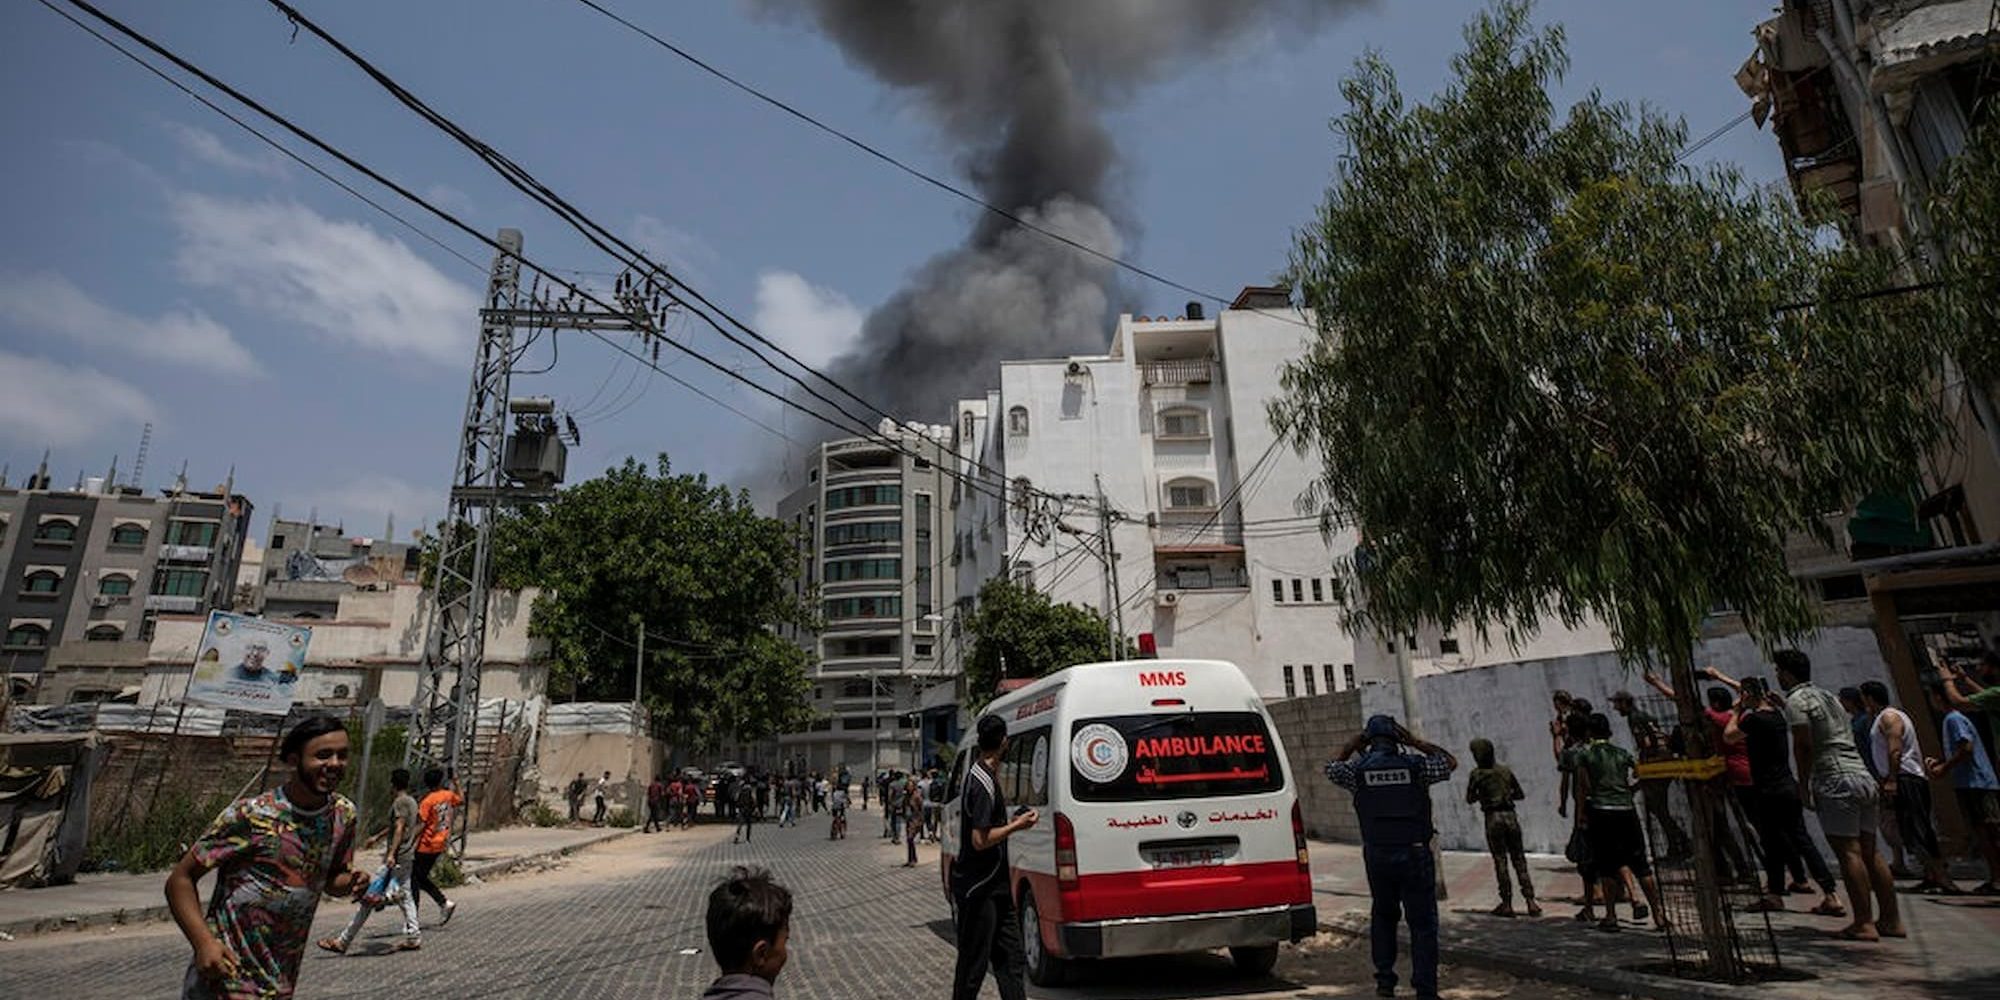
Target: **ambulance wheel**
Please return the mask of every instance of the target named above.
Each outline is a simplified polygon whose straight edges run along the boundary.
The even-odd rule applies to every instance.
[[[1029,980],[1034,984],[1043,987],[1060,986],[1068,979],[1069,962],[1049,953],[1041,937],[1038,911],[1031,892],[1024,890],[1020,899],[1019,916],[1022,947]]]
[[[1246,976],[1261,977],[1269,974],[1275,966],[1279,951],[1278,945],[1272,945],[1229,948],[1231,958],[1237,970]]]

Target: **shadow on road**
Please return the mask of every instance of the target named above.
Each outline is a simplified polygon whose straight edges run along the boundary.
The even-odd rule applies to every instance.
[[[1274,976],[1247,977],[1236,970],[1230,959],[1219,953],[1195,954],[1107,960],[1076,963],[1071,984],[1060,988],[1029,987],[1028,996],[1046,1000],[1076,1000],[1118,997],[1133,1000],[1167,1000],[1260,994],[1303,988],[1304,984]]]

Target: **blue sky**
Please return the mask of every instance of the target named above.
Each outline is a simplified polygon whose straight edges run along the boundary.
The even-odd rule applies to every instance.
[[[392,511],[401,533],[439,514],[462,407],[486,251],[408,206],[391,205],[482,265],[469,267],[273,152],[36,4],[10,3],[0,15],[0,133],[7,137],[0,240],[0,454],[16,483],[50,447],[57,481],[130,465],[145,420],[156,424],[145,485],[164,486],[185,459],[195,485],[217,484],[230,468],[261,511],[344,521],[351,534],[377,534]],[[677,265],[712,298],[813,360],[825,357],[920,263],[963,239],[969,208],[750,100],[568,0],[304,3],[311,16],[604,222]],[[1337,82],[1366,47],[1384,52],[1410,94],[1437,87],[1473,1],[1397,0],[1337,18],[1311,37],[1264,37],[1139,92],[1110,116],[1123,153],[1127,256],[1190,286],[1224,292],[1264,280],[1282,265],[1291,234],[1321,196],[1337,147],[1324,122],[1339,109]],[[253,0],[157,4],[102,0],[105,8],[488,231],[514,225],[537,261],[590,272],[611,266],[314,41]],[[1536,16],[1566,24],[1573,62],[1566,97],[1593,89],[1679,114],[1699,136],[1747,106],[1731,81],[1769,4],[1570,1],[1542,3]],[[616,8],[729,70],[934,172],[951,176],[956,157],[914,104],[854,67],[802,22],[762,19],[740,2],[616,3]],[[516,380],[515,393],[550,393],[578,413],[585,440],[569,461],[573,481],[633,455],[671,454],[676,468],[746,485],[767,484],[783,442],[582,338],[570,339],[551,374]],[[1745,123],[1696,158],[1736,163],[1757,182],[1783,177],[1775,142]],[[680,360],[671,369],[805,441],[817,431]],[[1178,312],[1185,294],[1133,281],[1122,293],[1140,312]],[[693,345],[740,364],[739,351],[689,329]],[[523,365],[549,363],[542,346]]]

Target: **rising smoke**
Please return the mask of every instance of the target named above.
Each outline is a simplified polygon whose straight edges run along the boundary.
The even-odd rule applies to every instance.
[[[960,169],[986,201],[1107,254],[1119,255],[1133,226],[1112,203],[1119,153],[1102,115],[1142,85],[1280,31],[1298,35],[1364,0],[752,0],[766,14],[808,17],[854,61],[882,81],[915,94],[960,155]],[[1103,347],[1119,278],[1114,266],[982,211],[965,243],[926,262],[908,284],[869,316],[858,345],[834,364],[830,374],[899,417],[912,420],[946,420],[954,399],[983,392],[1005,358],[1059,356]]]

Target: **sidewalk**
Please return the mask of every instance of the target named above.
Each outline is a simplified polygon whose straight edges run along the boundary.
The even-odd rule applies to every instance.
[[[1571,920],[1580,884],[1571,866],[1558,856],[1530,855],[1530,865],[1547,914],[1541,919],[1491,917],[1487,912],[1498,902],[1490,857],[1484,853],[1445,852],[1441,871],[1450,896],[1441,906],[1441,952],[1445,963],[1491,967],[1518,975],[1658,1000],[1742,998],[1745,989],[1637,971],[1638,967],[1665,966],[1670,956],[1663,936],[1627,921],[1624,934],[1606,934]],[[1754,995],[1785,1000],[1875,1000],[1886,997],[2000,998],[2000,899],[1923,897],[1905,893],[1898,897],[1910,938],[1873,945],[1837,941],[1826,935],[1846,922],[1802,913],[1817,897],[1790,896],[1791,912],[1771,915],[1782,968],[1814,975],[1806,981],[1760,983]],[[1311,843],[1316,901],[1322,928],[1364,935],[1368,932],[1369,897],[1358,844]]]
[[[81,875],[70,885],[0,891],[0,933],[17,936],[108,925],[164,920],[169,917],[163,896],[165,871],[138,874],[110,873]],[[523,826],[471,833],[460,870],[468,877],[490,878],[513,869],[565,855],[588,846],[634,833],[637,828],[579,827],[543,828]]]

